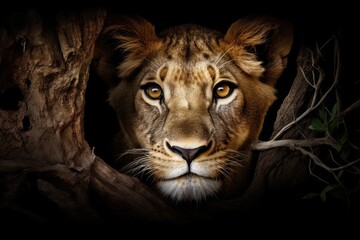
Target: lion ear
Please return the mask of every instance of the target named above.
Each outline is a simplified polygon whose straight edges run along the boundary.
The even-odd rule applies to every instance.
[[[140,17],[123,17],[116,19],[116,22],[105,29],[105,34],[110,34],[112,38],[116,41],[116,48],[121,50],[125,53],[125,57],[123,61],[118,68],[120,77],[125,77],[129,75],[133,70],[140,66],[146,57],[154,51],[160,47],[161,42],[156,35],[155,28],[151,23],[144,19]]]
[[[237,61],[245,72],[257,76],[264,82],[272,86],[274,86],[277,80],[281,75],[287,64],[287,58],[291,50],[293,39],[293,29],[291,24],[287,21],[268,17],[245,17],[232,24],[225,35],[224,39],[228,46],[237,46],[236,50],[229,51]]]

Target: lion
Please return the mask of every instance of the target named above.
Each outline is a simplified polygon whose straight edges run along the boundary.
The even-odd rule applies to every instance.
[[[108,26],[104,31],[115,43],[115,50],[122,50],[123,58],[116,68],[110,69],[107,63],[109,57],[104,57],[99,61],[98,68],[99,75],[109,79],[111,71],[116,71],[118,84],[110,90],[108,100],[116,113],[120,129],[119,140],[116,145],[121,172],[134,176],[151,185],[166,198],[176,202],[198,202],[213,198],[227,198],[243,192],[249,184],[252,159],[252,144],[258,140],[267,111],[276,99],[275,85],[287,65],[287,59],[292,47],[293,37],[292,25],[285,21],[266,16],[243,17],[229,26],[226,33],[193,24],[175,26],[157,33],[153,24],[141,17],[124,17]],[[112,54],[105,52],[104,56]]]

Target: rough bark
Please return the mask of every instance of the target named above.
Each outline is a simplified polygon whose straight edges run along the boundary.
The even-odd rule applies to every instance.
[[[3,192],[2,209],[22,215],[30,215],[41,222],[47,220],[28,209],[34,208],[25,201],[37,200],[41,194],[69,215],[77,219],[82,218],[88,214],[75,214],[82,210],[81,205],[74,200],[64,201],[69,198],[67,191],[61,190],[47,181],[60,182],[73,194],[78,195],[85,192],[87,188],[81,189],[89,178],[88,172],[95,158],[84,138],[83,122],[84,97],[89,71],[89,67],[94,51],[95,41],[102,27],[105,14],[103,10],[75,12],[68,11],[54,12],[52,16],[48,16],[43,12],[34,10],[4,13],[3,17],[6,21],[1,22],[0,57],[0,81],[1,89],[0,124],[0,167],[2,183],[6,186]],[[34,185],[40,195],[32,199],[27,195],[32,187],[26,185]]]
[[[83,122],[84,94],[94,47],[94,43],[101,29],[104,16],[102,11],[90,11],[77,14],[69,12],[63,12],[55,17],[42,19],[42,15],[35,11],[27,11],[23,13],[14,13],[7,19],[15,21],[6,23],[1,41],[0,60],[2,106],[0,112],[0,146],[1,158],[14,159],[28,159],[32,161],[54,164],[60,163],[77,168],[88,168],[94,158],[84,139]]]

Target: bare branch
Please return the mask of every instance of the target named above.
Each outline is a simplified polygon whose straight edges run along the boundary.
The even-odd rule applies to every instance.
[[[312,153],[301,147],[294,146],[294,149],[299,151],[303,154],[310,157],[313,160],[315,164],[321,167],[329,172],[333,173],[333,172],[345,169],[353,165],[358,162],[360,162],[360,159],[357,159],[347,164],[337,167],[332,168],[327,166],[324,162],[319,159],[319,157]]]
[[[293,149],[296,147],[311,147],[323,145],[327,145],[330,146],[336,150],[338,150],[339,147],[337,142],[332,138],[327,136],[327,137],[320,138],[306,139],[300,140],[292,139],[288,139],[274,140],[263,142],[258,142],[252,146],[252,149],[255,150],[259,151],[280,147],[287,147]]]
[[[311,167],[312,165],[312,161],[309,161],[308,167],[310,175],[316,178],[320,181],[326,184],[329,184],[329,182],[320,177],[313,172]]]
[[[347,116],[348,114],[353,112],[360,108],[360,99],[358,100],[352,104],[350,106],[340,113],[340,116],[343,118]]]
[[[360,161],[360,159],[355,160],[343,165],[336,162],[331,150],[329,149],[330,158],[339,166],[335,167],[330,167],[317,156],[307,149],[318,146],[328,146],[337,151],[341,151],[341,144],[334,139],[328,132],[325,137],[319,138],[307,138],[303,133],[302,135],[304,139],[284,139],[278,140],[286,131],[292,128],[305,118],[309,116],[310,113],[322,105],[329,96],[331,94],[333,94],[334,90],[338,83],[340,71],[340,65],[339,48],[338,43],[335,38],[334,63],[334,77],[331,85],[324,94],[319,97],[321,93],[322,82],[324,81],[325,75],[322,69],[317,64],[317,58],[322,56],[321,51],[333,38],[329,39],[322,47],[317,47],[315,55],[312,51],[310,52],[311,60],[311,72],[305,72],[303,67],[299,67],[299,70],[302,75],[302,77],[307,84],[314,89],[313,95],[309,107],[297,117],[294,117],[294,120],[285,125],[281,130],[279,130],[271,140],[264,142],[258,142],[252,145],[253,150],[261,151],[274,148],[282,147],[286,147],[290,149],[299,151],[304,155],[310,157],[311,161],[316,165],[331,173],[337,179],[335,172],[349,167]],[[343,118],[344,116],[360,107],[360,100],[358,100],[345,110],[338,115]],[[312,78],[313,79],[308,79],[310,73]],[[311,171],[309,172],[313,175]]]
[[[317,80],[316,83],[312,84],[310,82],[307,78],[305,73],[303,69],[300,67],[299,69],[302,73],[307,83],[314,88],[314,93],[310,107],[306,110],[298,117],[283,127],[272,139],[272,140],[276,140],[277,139],[285,132],[289,129],[295,124],[305,118],[313,111],[319,107],[333,90],[338,83],[339,79],[340,69],[340,58],[338,54],[335,54],[336,59],[335,66],[336,69],[335,72],[334,80],[332,84],[322,97],[318,100],[317,100],[320,89],[321,83],[322,83],[324,79],[324,72],[313,63],[313,69],[312,73],[314,77],[315,75],[315,70],[318,71],[319,75]],[[338,44],[339,43],[335,42],[336,46],[334,47],[338,48]],[[313,62],[314,62],[314,56],[311,56]]]
[[[332,168],[329,167],[325,164],[314,154],[301,147],[297,147],[295,146],[292,148],[301,152],[301,153],[305,155],[310,157],[316,165],[317,165],[329,172],[331,172],[333,171]]]

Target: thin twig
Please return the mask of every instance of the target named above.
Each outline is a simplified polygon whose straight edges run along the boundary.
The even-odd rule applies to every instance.
[[[252,149],[259,151],[281,147],[286,147],[300,152],[311,159],[309,166],[310,174],[315,176],[322,181],[326,181],[313,174],[311,170],[311,165],[312,161],[316,165],[327,171],[334,176],[335,179],[340,183],[339,179],[335,172],[352,166],[356,163],[360,162],[360,159],[355,160],[343,165],[336,162],[332,154],[332,150],[329,150],[331,159],[339,166],[335,167],[330,167],[326,164],[317,156],[311,151],[312,147],[325,145],[330,147],[339,152],[341,146],[333,137],[328,134],[324,137],[320,138],[307,138],[303,135],[304,139],[296,140],[298,139],[278,139],[288,130],[298,124],[298,122],[307,117],[313,111],[320,107],[334,90],[338,83],[339,79],[341,64],[340,65],[339,48],[336,38],[331,38],[322,46],[316,48],[316,57],[312,51],[310,51],[311,61],[311,73],[306,73],[302,67],[299,67],[299,70],[307,84],[314,89],[313,95],[309,106],[299,117],[294,116],[294,120],[285,125],[271,140],[264,142],[258,142],[252,145]],[[325,77],[323,70],[317,65],[317,57],[322,57],[321,50],[333,39],[335,39],[334,62],[334,78],[332,83],[325,93],[321,95],[321,87]],[[359,108],[360,108],[360,100],[358,100],[345,110],[338,115],[342,118],[349,113]],[[309,80],[308,75],[313,78]]]
[[[298,147],[294,146],[293,148],[296,150],[300,151],[303,154],[310,157],[316,165],[317,165],[329,172],[331,172],[333,171],[332,168],[329,167],[320,160],[319,157],[312,153],[301,147]]]
[[[342,118],[346,117],[349,113],[353,112],[360,108],[360,99],[358,100],[352,104],[350,106],[340,113],[340,115]]]
[[[314,67],[319,73],[318,81],[317,81],[315,85],[309,85],[311,86],[315,86],[314,91],[314,93],[310,107],[298,117],[291,122],[284,126],[271,140],[275,140],[279,138],[283,133],[289,129],[295,124],[303,119],[308,116],[308,114],[319,107],[325,100],[335,87],[338,84],[340,71],[340,59],[338,55],[336,55],[337,59],[336,60],[336,68],[335,73],[334,80],[331,86],[330,87],[320,99],[316,102],[318,94],[319,93],[321,84],[324,79],[324,75],[322,70],[318,68]],[[304,76],[305,80],[306,79],[306,75],[301,67],[300,70]],[[308,80],[305,81],[309,82]]]
[[[274,148],[283,147],[293,148],[296,147],[311,147],[323,145],[327,145],[330,146],[336,150],[338,150],[339,146],[337,142],[332,138],[328,136],[321,138],[304,139],[300,140],[294,139],[289,139],[273,140],[262,142],[258,142],[253,145],[252,148],[254,150],[260,151]]]
[[[310,175],[316,178],[320,181],[326,184],[329,184],[329,182],[323,179],[319,176],[314,173],[313,172],[311,166],[312,163],[311,158],[308,165],[308,167]]]
[[[299,151],[303,154],[310,157],[316,165],[320,166],[321,167],[327,171],[331,173],[333,173],[336,171],[342,170],[347,168],[358,162],[360,162],[360,159],[355,160],[349,163],[338,167],[334,167],[334,168],[329,167],[314,154],[301,147],[296,147],[295,145],[294,149]]]

